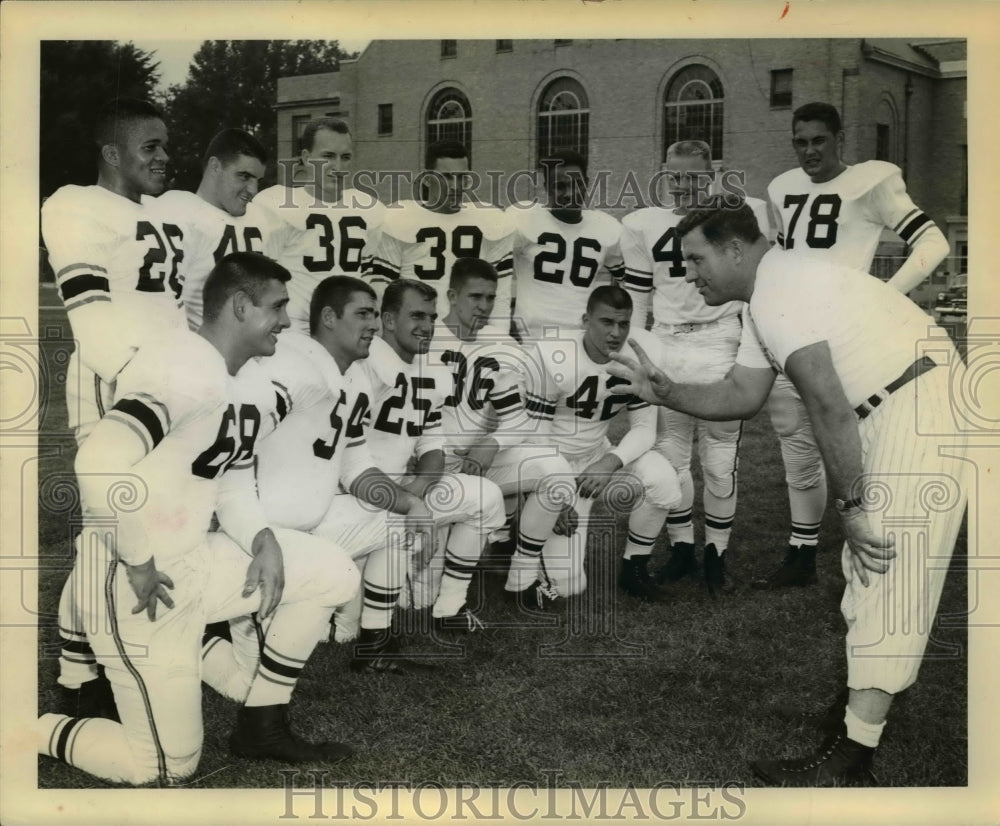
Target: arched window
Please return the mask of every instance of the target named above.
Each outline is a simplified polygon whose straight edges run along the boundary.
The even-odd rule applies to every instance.
[[[717,75],[705,65],[694,64],[682,68],[668,83],[664,97],[664,129],[663,160],[666,160],[666,150],[673,143],[683,140],[702,140],[710,144],[713,161],[721,160],[723,156],[723,87]]]
[[[547,86],[539,101],[537,117],[537,148],[539,160],[560,149],[572,149],[587,157],[589,144],[589,102],[583,87],[575,79],[564,77],[555,80]]]
[[[456,88],[446,88],[437,93],[432,100],[427,111],[427,144],[447,140],[461,142],[471,154],[472,142],[472,111],[467,97]]]
[[[875,159],[896,163],[896,142],[898,133],[897,126],[898,122],[894,102],[888,94],[884,93],[879,104],[875,120],[875,150],[874,155]]]

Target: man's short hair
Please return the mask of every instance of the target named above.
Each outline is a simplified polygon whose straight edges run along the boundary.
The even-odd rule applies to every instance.
[[[314,145],[316,135],[320,130],[325,130],[340,134],[350,135],[351,133],[347,123],[342,119],[331,117],[323,117],[310,120],[305,127],[301,136],[301,148],[311,151]]]
[[[825,102],[811,102],[801,106],[794,111],[793,116],[792,129],[799,121],[821,121],[831,133],[835,135],[842,131],[842,124],[839,112],[833,105]]]
[[[483,259],[468,257],[456,259],[452,266],[449,279],[449,288],[458,291],[470,280],[474,278],[485,279],[496,285],[499,277],[497,272],[493,265]]]
[[[684,140],[673,143],[669,146],[666,153],[667,157],[673,156],[688,157],[699,157],[704,161],[706,168],[710,168],[712,160],[711,149],[707,142],[699,140]]]
[[[587,159],[580,153],[571,149],[560,149],[551,153],[539,161],[538,167],[543,171],[546,181],[549,181],[549,173],[551,169],[554,172],[559,166],[575,166],[579,168],[585,177],[587,176]]]
[[[598,305],[604,305],[614,310],[627,310],[631,312],[633,308],[633,302],[627,290],[615,285],[603,285],[594,289],[588,297],[586,311],[589,316]]]
[[[202,162],[202,169],[206,169],[209,161],[212,157],[218,158],[223,165],[227,165],[242,155],[254,157],[263,164],[267,164],[267,154],[266,150],[259,140],[244,130],[229,128],[221,131],[212,138],[205,152]]]
[[[120,137],[126,124],[138,121],[154,119],[163,120],[163,116],[159,109],[148,101],[132,98],[114,98],[102,106],[98,111],[96,118],[93,136],[95,142],[99,148],[116,142]]]
[[[226,303],[233,294],[240,291],[246,293],[257,306],[270,281],[276,280],[282,283],[288,282],[291,276],[288,270],[276,261],[262,254],[254,252],[235,252],[227,255],[218,261],[209,274],[203,288],[203,317],[205,321],[213,321],[217,319]]]
[[[457,141],[438,141],[428,145],[425,155],[425,170],[433,170],[439,158],[460,159],[470,159],[469,149],[462,143]]]
[[[712,195],[705,205],[692,210],[685,215],[675,229],[680,239],[696,228],[700,228],[707,241],[717,246],[736,237],[748,243],[754,243],[763,237],[755,215],[750,206],[741,198],[735,203],[732,193]]]
[[[309,318],[310,332],[315,334],[319,328],[323,309],[329,307],[333,310],[337,318],[342,318],[345,307],[355,293],[362,293],[374,299],[378,299],[375,291],[369,284],[362,280],[351,276],[338,275],[325,278],[315,289],[311,298]]]
[[[413,279],[399,278],[389,284],[382,295],[381,314],[392,313],[398,313],[403,303],[406,292],[411,290],[417,292],[423,299],[437,301],[437,290],[426,282]]]

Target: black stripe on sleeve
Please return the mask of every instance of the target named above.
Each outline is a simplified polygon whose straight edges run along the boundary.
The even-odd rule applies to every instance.
[[[112,409],[128,415],[142,425],[150,436],[153,449],[161,442],[165,435],[160,419],[152,409],[141,401],[135,398],[124,398],[117,402]]]

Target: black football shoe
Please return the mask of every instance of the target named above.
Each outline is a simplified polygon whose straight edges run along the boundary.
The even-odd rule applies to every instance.
[[[816,570],[816,546],[801,546],[789,545],[784,558],[778,566],[762,578],[753,581],[752,586],[757,589],[766,590],[788,587],[800,587],[816,584],[818,580]]]
[[[875,748],[865,746],[847,737],[846,725],[842,724],[839,731],[828,736],[817,751],[806,757],[781,760],[760,760],[751,762],[751,767],[755,774],[768,785],[788,787],[831,787],[865,785],[874,785],[877,781],[871,769]]]
[[[632,596],[651,602],[664,602],[670,599],[668,592],[654,580],[648,569],[650,555],[637,555],[630,558],[623,559],[618,584],[621,589]]]
[[[725,569],[726,551],[719,553],[714,543],[709,543],[704,547],[703,564],[705,582],[711,596],[715,596],[728,589],[726,579]]]
[[[693,543],[677,542],[672,545],[670,555],[667,562],[659,571],[657,575],[657,582],[661,585],[667,582],[675,582],[690,574],[694,574],[697,568],[695,557],[695,549]]]

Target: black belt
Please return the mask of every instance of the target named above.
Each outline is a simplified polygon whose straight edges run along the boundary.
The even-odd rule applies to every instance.
[[[938,365],[929,357],[925,356],[913,363],[898,378],[886,385],[884,389],[871,396],[864,402],[855,408],[855,412],[860,419],[864,419],[890,395],[913,380]]]

